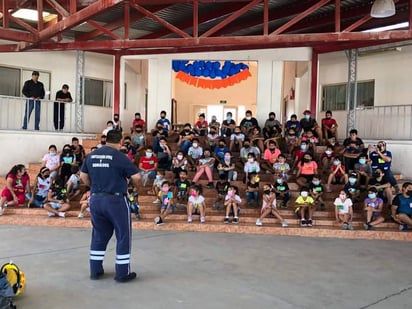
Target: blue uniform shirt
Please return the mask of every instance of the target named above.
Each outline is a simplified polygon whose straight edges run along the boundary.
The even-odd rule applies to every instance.
[[[398,194],[394,199],[392,204],[398,206],[397,211],[397,213],[401,213],[409,215],[412,215],[412,197],[407,197],[409,198],[404,197],[402,194]]]
[[[137,167],[131,162],[129,158],[119,151],[108,146],[104,146],[89,154],[81,168],[81,172],[86,173],[89,175],[91,182],[91,193],[127,193],[127,179],[138,173]]]

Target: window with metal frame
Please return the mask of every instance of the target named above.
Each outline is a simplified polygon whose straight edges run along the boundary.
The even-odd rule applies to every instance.
[[[113,82],[111,81],[101,80],[89,78],[85,77],[84,104],[89,105],[105,107],[112,107],[112,100]]]

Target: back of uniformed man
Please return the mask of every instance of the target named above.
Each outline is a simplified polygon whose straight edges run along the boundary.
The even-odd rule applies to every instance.
[[[136,278],[136,273],[130,271],[131,237],[131,221],[130,210],[126,195],[127,191],[128,177],[136,185],[140,178],[137,167],[125,156],[119,151],[121,144],[122,132],[113,130],[108,132],[107,137],[106,144],[88,155],[81,169],[81,178],[83,182],[91,187],[90,207],[92,227],[93,227],[90,254],[90,279],[95,280],[100,278],[104,275],[103,262],[107,245],[115,230],[117,242],[116,251],[115,280],[119,282],[126,282]]]

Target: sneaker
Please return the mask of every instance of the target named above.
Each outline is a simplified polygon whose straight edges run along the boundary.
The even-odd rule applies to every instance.
[[[288,223],[286,221],[282,221],[281,224],[282,227],[288,227]]]
[[[157,216],[154,220],[155,224],[158,225],[163,225],[164,223],[160,216]]]
[[[406,224],[402,224],[399,226],[399,230],[402,231],[406,232],[408,229],[408,225]]]
[[[301,222],[301,226],[304,227],[308,226],[306,220],[302,219]]]
[[[235,170],[233,173],[233,181],[236,181],[237,179],[238,174],[237,173]]]
[[[63,212],[58,212],[58,216],[64,218],[65,218],[65,213]]]
[[[162,202],[157,198],[157,199],[153,201],[153,204],[158,204]]]
[[[256,221],[256,225],[258,226],[262,226],[263,224],[262,220],[261,219],[257,219]]]
[[[55,217],[56,215],[56,214],[52,212],[48,212],[48,216],[51,217]]]
[[[135,220],[138,221],[140,220],[140,215],[139,214],[135,214]]]
[[[308,227],[312,227],[313,225],[312,224],[312,220],[310,219],[306,221]]]
[[[201,223],[205,223],[205,218],[206,217],[202,216],[201,215],[200,220]]]
[[[370,224],[366,223],[364,223],[363,226],[365,230],[371,230],[372,228],[372,226]]]
[[[354,230],[354,229],[351,223],[348,223],[348,225],[347,229],[350,230]]]
[[[84,215],[81,211],[78,215],[78,218],[84,218]]]
[[[206,188],[211,189],[215,188],[214,187],[213,182],[209,182],[206,186]]]
[[[134,272],[132,272],[127,275],[122,277],[115,277],[115,280],[120,283],[124,283],[128,282],[137,278],[137,274]]]
[[[345,221],[345,223],[343,223],[342,228],[343,230],[347,230],[348,229],[348,225]]]
[[[234,224],[238,224],[239,222],[239,221],[238,217],[234,217],[232,223]]]
[[[224,219],[224,223],[227,224],[229,223],[229,217],[225,217]]]
[[[187,222],[190,223],[192,223],[192,217],[190,216],[188,216]]]

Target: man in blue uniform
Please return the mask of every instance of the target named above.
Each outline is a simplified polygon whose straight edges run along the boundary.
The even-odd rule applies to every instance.
[[[115,280],[119,282],[127,282],[136,278],[136,273],[130,271],[131,237],[131,221],[130,210],[127,198],[127,192],[128,178],[136,186],[140,179],[140,176],[137,168],[124,154],[119,151],[121,145],[122,135],[120,131],[113,130],[108,132],[107,137],[106,144],[88,155],[81,169],[81,180],[87,185],[91,187],[90,208],[92,227],[92,235],[90,253],[90,279],[95,280],[100,278],[104,275],[103,262],[107,245],[115,230],[116,239],[117,241],[116,250]]]
[[[22,129],[26,130],[33,109],[35,109],[35,130],[39,130],[40,121],[41,99],[44,99],[45,94],[44,85],[38,80],[39,76],[39,71],[32,71],[32,79],[26,81],[23,87],[22,92],[25,97],[27,97]]]

